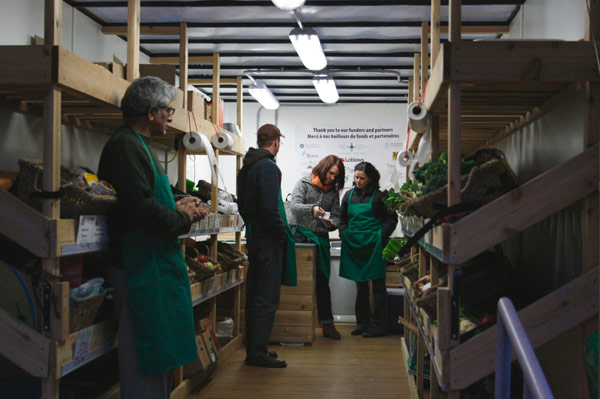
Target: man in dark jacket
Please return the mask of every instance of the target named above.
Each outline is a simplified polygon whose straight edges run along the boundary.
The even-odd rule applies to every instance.
[[[246,364],[252,366],[275,368],[282,368],[287,366],[285,361],[276,359],[276,354],[267,350],[274,321],[275,313],[279,306],[282,275],[285,264],[285,251],[287,240],[286,227],[279,211],[281,172],[273,159],[280,149],[282,134],[276,125],[264,124],[257,132],[257,141],[258,149],[250,148],[244,158],[242,168],[237,177],[238,205],[246,226],[247,247],[249,258],[249,266],[246,283],[246,304],[245,313],[246,335]]]

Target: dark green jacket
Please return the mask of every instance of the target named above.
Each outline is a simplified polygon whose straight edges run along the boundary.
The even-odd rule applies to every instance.
[[[111,259],[114,265],[122,268],[122,261],[120,237],[138,226],[165,238],[172,238],[188,232],[191,226],[191,218],[184,212],[170,210],[156,202],[154,198],[154,170],[144,147],[131,128],[122,125],[105,145],[101,155],[98,171],[99,179],[108,181],[116,190],[118,201],[116,206],[109,212],[108,219],[109,226]],[[140,135],[145,142],[153,158],[159,174],[165,174],[164,169],[150,146],[149,141],[146,137]]]

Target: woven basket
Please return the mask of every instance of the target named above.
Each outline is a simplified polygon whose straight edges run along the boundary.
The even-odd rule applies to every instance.
[[[195,273],[193,277],[194,281],[198,282],[203,281],[215,275],[216,270],[218,269],[219,265],[213,258],[207,257],[208,260],[216,266],[214,270],[209,269],[201,263],[194,259],[190,257],[186,257],[186,263],[191,270]]]
[[[402,267],[401,272],[401,274],[408,278],[411,282],[415,282],[418,278],[419,271],[419,267],[417,262],[414,262]]]
[[[423,309],[428,315],[431,319],[431,321],[437,320],[437,286],[431,288],[424,293],[421,297],[415,300],[415,304]]]
[[[247,256],[243,253],[235,249],[232,245],[218,241],[217,246],[217,259],[223,271],[231,270],[236,268],[240,265],[247,260]],[[206,254],[210,253],[209,252],[208,242],[197,242],[196,247],[199,253]]]
[[[106,214],[111,207],[117,203],[117,196],[107,195],[100,195],[92,194],[74,185],[71,181],[74,174],[71,170],[61,165],[61,190],[60,202],[61,218],[77,218],[81,215],[90,214]],[[42,198],[32,198],[32,194],[42,192],[43,169],[43,164],[41,160],[19,159],[19,169],[17,195],[22,200],[37,210],[42,210]]]
[[[504,160],[494,159],[472,169],[468,175],[462,177],[461,182],[461,203],[476,201],[481,205],[490,202],[518,186],[518,182],[508,163]],[[412,215],[430,218],[439,212],[439,210],[447,206],[447,185],[425,195],[406,201],[401,208],[402,214]]]

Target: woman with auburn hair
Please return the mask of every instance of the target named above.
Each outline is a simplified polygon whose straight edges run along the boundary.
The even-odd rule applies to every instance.
[[[329,232],[336,230],[339,223],[339,193],[343,189],[345,177],[345,168],[340,158],[334,155],[329,155],[324,158],[313,168],[311,173],[299,179],[292,192],[290,225],[295,232],[296,242],[310,242],[317,245],[316,295],[318,319],[325,337],[335,339],[340,339],[341,335],[334,326],[329,282],[330,270],[330,253]]]

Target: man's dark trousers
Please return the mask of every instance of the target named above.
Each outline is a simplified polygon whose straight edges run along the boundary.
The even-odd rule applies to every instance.
[[[280,290],[283,269],[285,264],[285,244],[270,238],[259,238],[253,237],[248,247],[249,259],[249,266],[246,281],[246,311],[245,315],[246,331],[246,352],[247,358],[260,358],[268,355],[268,346],[274,322],[275,312],[279,308],[280,298]]]

